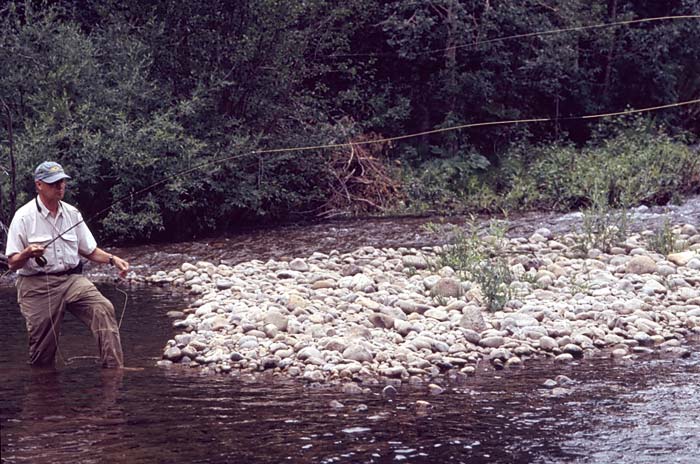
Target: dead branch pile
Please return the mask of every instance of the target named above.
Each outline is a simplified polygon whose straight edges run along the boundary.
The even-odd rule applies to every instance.
[[[390,144],[386,142],[382,143],[362,143],[368,141],[382,138],[372,133],[361,136],[352,141],[353,145],[340,149],[332,154],[329,167],[332,179],[328,187],[329,195],[328,201],[324,204],[319,215],[326,218],[341,216],[353,216],[383,212],[390,208],[402,198],[400,182],[393,176],[385,154]]]

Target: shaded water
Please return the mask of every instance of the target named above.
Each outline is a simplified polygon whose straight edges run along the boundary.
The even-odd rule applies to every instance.
[[[122,330],[127,365],[144,369],[123,374],[99,369],[91,359],[79,358],[53,372],[32,371],[25,364],[26,337],[12,289],[0,288],[0,418],[2,463],[91,463],[114,462],[135,463],[304,462],[324,463],[347,462],[544,462],[629,463],[696,462],[700,453],[700,358],[696,343],[690,359],[663,360],[652,356],[629,365],[606,359],[584,360],[568,367],[536,362],[518,371],[482,372],[462,383],[450,383],[444,394],[430,397],[425,386],[402,386],[393,400],[382,398],[380,386],[371,387],[372,394],[345,396],[335,387],[309,387],[300,382],[271,377],[201,376],[195,370],[154,368],[165,340],[172,335],[165,311],[182,307],[167,291],[145,288],[131,290]],[[68,315],[61,338],[61,355],[66,359],[96,354],[88,331]],[[565,374],[574,380],[569,394],[557,398],[540,383],[556,374]],[[107,284],[102,289],[121,312],[123,296]],[[432,409],[424,413],[415,409],[416,400],[430,401]],[[335,399],[345,406],[336,410],[328,404]]]

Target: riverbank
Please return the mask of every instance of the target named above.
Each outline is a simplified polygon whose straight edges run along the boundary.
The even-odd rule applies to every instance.
[[[658,350],[672,356],[688,356],[683,339],[700,331],[700,236],[694,224],[681,224],[673,227],[675,242],[683,245],[684,251],[662,255],[651,251],[647,243],[653,231],[631,234],[622,244],[606,253],[592,248],[581,257],[581,237],[571,232],[557,236],[544,227],[527,236],[505,237],[499,245],[516,280],[509,284],[512,296],[502,311],[488,312],[483,289],[448,267],[436,267],[444,247],[400,248],[361,247],[351,253],[330,252],[284,260],[249,260],[233,266],[206,262],[185,263],[175,270],[153,274],[144,281],[181,287],[198,298],[183,312],[171,314],[179,334],[167,343],[161,365],[179,364],[218,373],[267,371],[318,382],[346,379],[363,380],[382,378],[406,381],[425,381],[442,374],[469,375],[485,362],[497,368],[527,367],[528,359],[550,357],[563,364],[584,356],[606,355],[626,360]]]

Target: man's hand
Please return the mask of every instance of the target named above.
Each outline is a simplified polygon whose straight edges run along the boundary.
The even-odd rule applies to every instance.
[[[128,262],[119,257],[115,255],[110,254],[98,247],[96,247],[93,252],[88,255],[82,255],[90,260],[99,263],[105,264],[109,263],[118,269],[120,278],[125,278],[130,267]]]
[[[129,263],[125,260],[116,256],[113,255],[112,258],[114,265],[119,271],[119,275],[121,278],[125,278],[128,272],[129,268]]]
[[[27,259],[31,258],[35,258],[44,255],[45,249],[42,245],[36,244],[29,244],[23,251]]]
[[[10,270],[15,271],[23,267],[29,259],[34,258],[38,258],[44,254],[45,249],[42,245],[36,244],[30,244],[19,253],[14,254],[8,257],[8,266]]]

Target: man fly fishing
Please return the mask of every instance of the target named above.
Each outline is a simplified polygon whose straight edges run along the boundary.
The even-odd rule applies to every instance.
[[[58,338],[64,313],[67,309],[90,329],[97,343],[102,366],[108,368],[123,368],[123,356],[118,326],[113,306],[82,273],[81,256],[97,263],[109,264],[117,268],[121,277],[125,277],[129,267],[128,262],[99,248],[91,232],[76,208],[62,201],[65,193],[67,176],[59,163],[47,161],[40,164],[33,173],[37,196],[17,210],[9,227],[6,251],[9,269],[17,271],[18,277],[16,283],[18,303],[26,324],[29,337],[29,364],[38,367],[53,367],[58,346]]]

